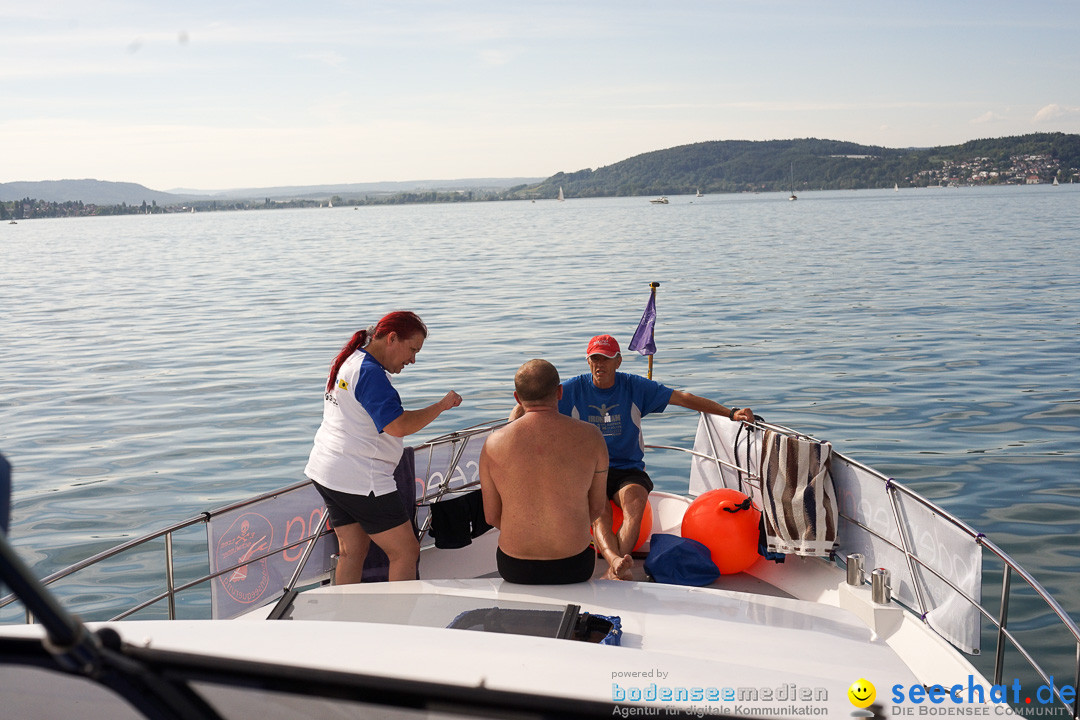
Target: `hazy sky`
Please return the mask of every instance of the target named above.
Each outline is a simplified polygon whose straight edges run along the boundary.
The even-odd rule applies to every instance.
[[[316,3],[269,0],[149,0],[0,0],[0,181],[82,178],[137,182],[155,189],[213,189],[395,180],[533,176],[604,166],[640,153],[699,141],[817,137],[893,147],[947,145],[974,139],[1045,131],[1080,132],[1080,2],[969,0],[815,2],[808,0],[496,1],[328,0]]]

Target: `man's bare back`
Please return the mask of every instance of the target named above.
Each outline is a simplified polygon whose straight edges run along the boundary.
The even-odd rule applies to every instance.
[[[559,414],[557,407],[560,388],[557,373],[550,398],[522,402],[525,415],[492,434],[486,441],[480,455],[479,472],[487,521],[500,529],[499,547],[505,554],[524,560],[550,560],[570,557],[583,552],[591,542],[590,527],[607,503],[606,493],[607,449],[601,433],[594,425]],[[543,361],[529,361],[519,372],[519,376],[533,363],[547,363]]]

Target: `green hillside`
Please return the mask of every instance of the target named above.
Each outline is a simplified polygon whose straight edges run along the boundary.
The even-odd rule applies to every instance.
[[[711,141],[645,153],[599,169],[556,174],[541,183],[514,187],[506,196],[512,198],[555,198],[561,186],[566,197],[581,197],[692,194],[700,189],[704,193],[787,191],[793,183],[795,191],[811,189],[852,189],[939,185],[1052,183],[1055,178],[1062,184],[1080,178],[1080,134],[1046,133],[995,139],[974,140],[957,146],[896,149],[831,140],[805,139],[762,141]]]

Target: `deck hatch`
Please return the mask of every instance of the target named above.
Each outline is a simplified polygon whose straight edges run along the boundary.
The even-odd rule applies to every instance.
[[[582,613],[579,605],[569,603],[561,611],[553,609],[510,608],[496,606],[470,609],[458,615],[447,627],[453,629],[512,634],[573,640],[603,644],[618,644],[618,638],[621,634],[619,619]]]

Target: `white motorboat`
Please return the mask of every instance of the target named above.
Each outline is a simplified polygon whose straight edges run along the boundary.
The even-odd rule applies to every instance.
[[[669,200],[668,200],[667,196],[662,196],[648,201],[653,204],[669,204]]]
[[[656,554],[636,563],[635,581],[597,579],[567,586],[525,586],[502,582],[494,568],[498,531],[473,524],[449,530],[445,503],[475,500],[479,448],[497,423],[437,438],[407,451],[400,490],[415,494],[422,549],[417,581],[336,586],[329,583],[334,546],[317,492],[305,482],[194,517],[90,558],[40,581],[32,579],[0,533],[2,580],[17,591],[0,604],[22,603],[37,624],[0,625],[0,717],[153,717],[587,717],[726,714],[753,717],[818,717],[1013,714],[1036,708],[1076,719],[1075,675],[1054,680],[1034,647],[1021,647],[1008,621],[1013,582],[1030,589],[1041,604],[1040,621],[1080,649],[1080,629],[1039,584],[992,542],[913,491],[807,437],[771,424],[745,425],[702,414],[693,448],[650,447],[648,461],[685,460],[685,493],[654,492],[650,497],[651,534],[642,555],[663,537],[678,536],[712,490],[744,492],[756,506],[817,507],[834,535],[774,542],[773,529],[761,531],[769,547],[788,550],[782,563],[764,557],[703,587],[653,581],[642,568],[664,568]],[[768,450],[776,440],[828,454],[828,484],[819,473],[805,487],[826,488],[813,504],[782,501]],[[122,608],[110,592],[140,561],[160,557],[160,587],[140,581]],[[983,604],[983,553],[1003,564],[999,607]],[[995,644],[993,672],[980,672],[971,659],[987,638]],[[45,586],[77,582],[63,610]],[[1022,678],[1009,676],[1006,664],[1018,659],[1032,669]],[[69,611],[95,621],[84,626]]]

